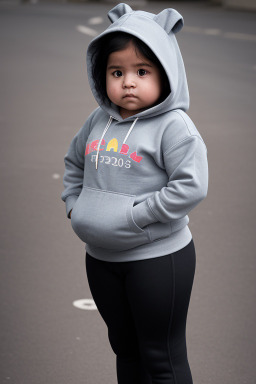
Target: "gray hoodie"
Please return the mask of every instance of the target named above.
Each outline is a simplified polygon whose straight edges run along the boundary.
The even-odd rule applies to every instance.
[[[185,112],[189,106],[189,95],[184,65],[175,35],[183,26],[183,20],[180,14],[172,9],[167,9],[156,15],[141,11],[133,11],[127,4],[119,4],[110,11],[108,15],[112,23],[107,30],[93,40],[88,48],[87,61],[89,82],[93,93],[100,106],[89,117],[84,125],[73,139],[65,157],[64,190],[61,197],[66,204],[67,215],[72,210],[71,223],[75,232],[86,245],[87,252],[100,260],[121,262],[146,259],[162,256],[179,250],[187,245],[191,240],[192,236],[188,226],[188,212],[196,206],[207,194],[208,174],[206,147],[194,124]],[[158,58],[166,72],[170,83],[171,92],[163,102],[126,119],[122,119],[116,106],[107,99],[103,101],[96,90],[92,75],[92,57],[102,36],[116,31],[122,31],[134,35],[148,45]]]

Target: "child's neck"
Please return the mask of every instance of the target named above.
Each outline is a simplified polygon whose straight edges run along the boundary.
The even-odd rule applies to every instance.
[[[123,108],[119,108],[119,112],[123,120],[124,119],[125,119],[134,115],[144,110],[144,109],[134,111],[124,110]]]

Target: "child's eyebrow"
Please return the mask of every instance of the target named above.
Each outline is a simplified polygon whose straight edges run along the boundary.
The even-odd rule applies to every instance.
[[[144,66],[148,67],[152,67],[152,65],[148,63],[142,62],[141,63],[137,63],[137,64],[133,66],[140,67],[146,67]]]
[[[121,69],[124,67],[116,65],[115,65],[111,65],[106,68],[108,69]]]
[[[152,69],[152,65],[148,64],[150,63],[140,62],[142,63],[137,63],[132,66],[137,67],[151,67]],[[118,65],[111,65],[106,68],[110,70],[113,69],[122,69],[125,67]]]

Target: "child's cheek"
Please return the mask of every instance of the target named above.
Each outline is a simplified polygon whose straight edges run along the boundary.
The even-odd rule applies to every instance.
[[[119,98],[120,94],[120,92],[117,86],[116,85],[112,85],[109,89],[109,95],[110,99],[114,99],[114,100]]]
[[[107,79],[106,86],[106,88],[107,94],[110,99],[111,100],[113,96],[113,84],[111,80]]]

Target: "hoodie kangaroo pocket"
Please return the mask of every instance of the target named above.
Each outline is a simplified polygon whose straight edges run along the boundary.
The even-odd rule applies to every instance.
[[[165,223],[157,222],[152,224],[151,224],[147,227],[148,229],[150,238],[152,242],[161,240],[165,238],[170,236],[172,234],[172,230],[171,223]]]
[[[121,194],[113,192],[104,191],[87,187],[84,187],[73,209],[71,217],[71,223],[74,231],[82,241],[92,246],[121,251],[133,248],[150,242],[147,232],[138,227],[134,221],[132,215],[132,209],[135,197],[132,195]]]

